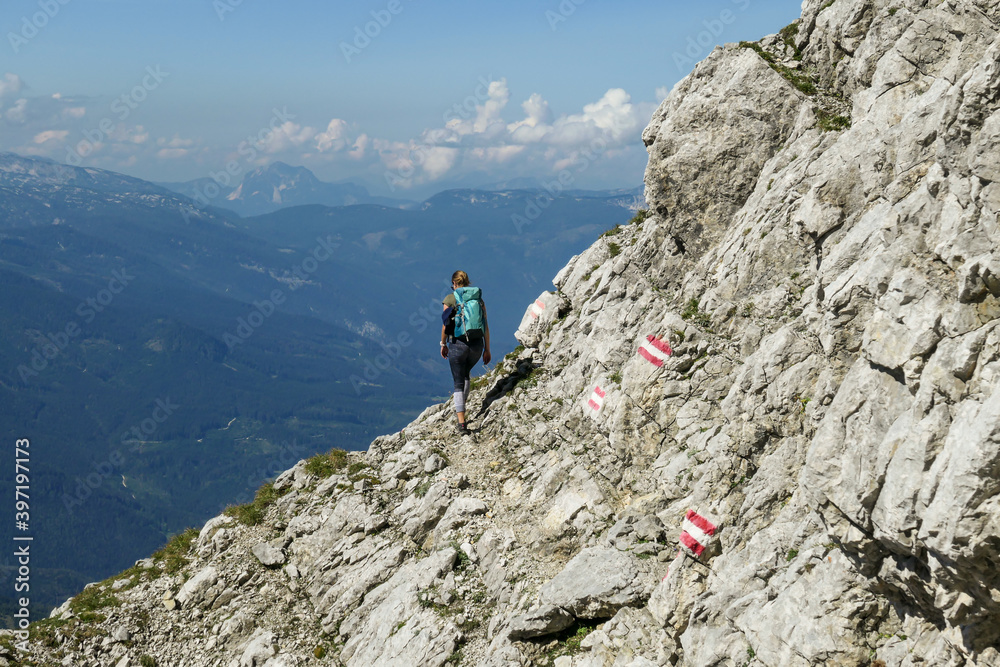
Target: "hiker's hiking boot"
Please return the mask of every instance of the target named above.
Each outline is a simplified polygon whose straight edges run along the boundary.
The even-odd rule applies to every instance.
[[[470,435],[471,431],[470,430],[465,423],[458,423],[456,428],[459,435]]]

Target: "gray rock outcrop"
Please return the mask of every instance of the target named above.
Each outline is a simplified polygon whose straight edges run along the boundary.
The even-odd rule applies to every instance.
[[[643,136],[651,157],[645,180],[649,215],[612,230],[566,266],[526,313],[517,334],[527,348],[501,362],[469,402],[476,438],[457,438],[450,404],[431,406],[401,432],[379,438],[324,479],[302,461],[275,481],[276,497],[259,523],[213,518],[186,552],[179,570],[161,560],[96,585],[103,607],[83,621],[65,604],[30,656],[40,664],[138,664],[144,654],[161,664],[206,665],[556,665],[560,667],[804,665],[1000,665],[1000,237],[1000,9],[985,0],[805,0],[801,18],[776,36],[716,49],[663,102]],[[686,511],[694,509],[716,525],[700,559],[677,553]]]
[[[274,545],[262,542],[252,547],[251,551],[264,567],[277,567],[283,564],[286,559],[285,555],[281,549]]]
[[[591,547],[583,550],[567,563],[560,573],[540,588],[539,597],[542,602],[564,609],[576,618],[588,620],[612,617],[621,607],[633,605],[641,599],[643,587],[640,580],[639,571],[630,555],[612,548]]]
[[[522,640],[554,634],[563,631],[574,624],[576,618],[570,613],[557,605],[547,604],[538,607],[512,618],[509,624],[508,638],[512,640]]]

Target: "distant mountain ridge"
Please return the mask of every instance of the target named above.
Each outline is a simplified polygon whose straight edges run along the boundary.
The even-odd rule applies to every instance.
[[[238,183],[225,173],[182,182],[162,182],[157,185],[192,199],[200,206],[220,207],[246,217],[262,215],[295,206],[316,205],[335,207],[370,204],[403,209],[424,208],[443,194],[459,192],[478,193],[492,192],[509,197],[513,193],[543,193],[577,197],[600,198],[618,197],[621,207],[635,211],[644,205],[642,186],[606,190],[562,189],[550,188],[540,179],[526,177],[475,187],[459,187],[446,189],[420,202],[372,195],[364,186],[352,182],[338,183],[323,182],[307,167],[293,166],[279,161],[258,168],[244,175]]]
[[[321,205],[333,207],[367,204],[376,204],[396,208],[403,207],[414,203],[406,200],[372,196],[364,186],[353,183],[331,183],[320,181],[309,168],[292,166],[279,161],[255,169],[245,175],[238,183],[225,173],[184,182],[166,182],[159,185],[191,198],[203,206],[208,205],[223,207],[244,216],[261,215],[292,206],[307,205]]]

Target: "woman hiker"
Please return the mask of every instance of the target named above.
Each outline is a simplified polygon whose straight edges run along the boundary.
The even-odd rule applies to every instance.
[[[482,356],[484,366],[491,361],[490,336],[485,306],[482,301],[480,288],[470,286],[468,274],[460,269],[452,275],[452,293],[445,297],[443,304],[441,339],[441,357],[449,360],[454,383],[454,403],[458,421],[458,432],[463,435],[470,433],[466,423],[466,403],[470,388],[470,372]]]

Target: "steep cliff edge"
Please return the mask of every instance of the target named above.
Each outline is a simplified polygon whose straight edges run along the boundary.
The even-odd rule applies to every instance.
[[[518,333],[526,348],[499,366],[472,396],[474,437],[455,436],[449,404],[430,408],[402,432],[375,440],[367,454],[301,462],[263,492],[256,510],[213,519],[171,560],[166,554],[91,589],[35,629],[30,651],[41,664],[92,665],[530,665],[589,667],[668,665],[1000,665],[1000,331],[1000,226],[1000,12],[992,1],[806,0],[801,20],[777,36],[713,51],[666,99],[643,136],[651,155],[646,180],[650,217],[611,231],[564,268],[526,314]],[[674,556],[687,510],[706,516],[719,529],[701,559]]]

